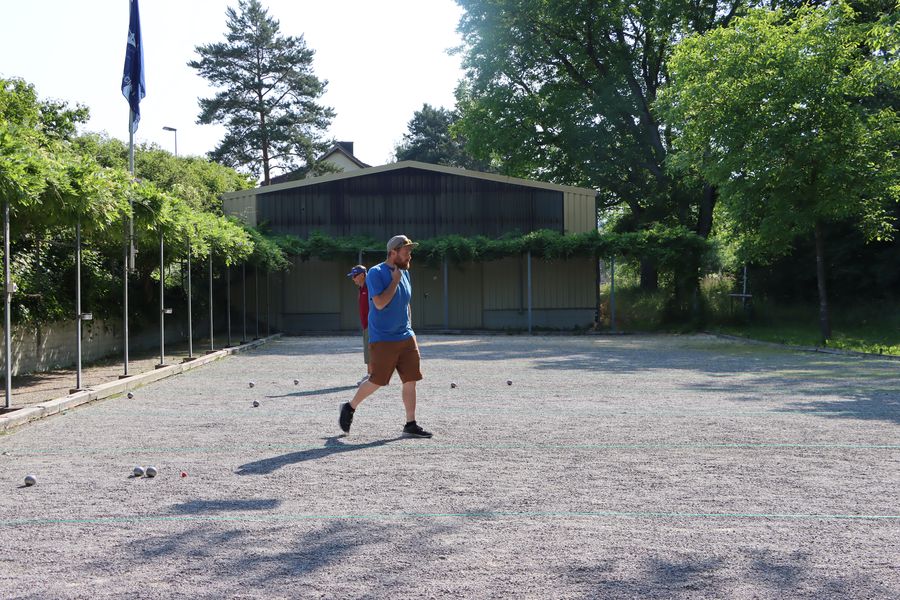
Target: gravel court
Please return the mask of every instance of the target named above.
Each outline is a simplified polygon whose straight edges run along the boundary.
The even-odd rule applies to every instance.
[[[900,363],[796,352],[699,336],[482,336],[424,336],[418,420],[435,434],[434,440],[401,440],[402,411],[397,384],[378,392],[359,409],[349,438],[337,435],[337,406],[350,397],[363,368],[356,338],[287,338],[136,391],[135,399],[109,399],[28,426],[0,439],[0,536],[0,596],[5,597],[358,597],[748,597],[897,597],[900,590]],[[157,465],[161,475],[153,480],[128,478],[132,465]],[[20,488],[25,472],[37,474],[38,486]]]

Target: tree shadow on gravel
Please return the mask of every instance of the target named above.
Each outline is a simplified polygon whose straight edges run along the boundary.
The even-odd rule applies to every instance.
[[[458,550],[451,541],[459,523],[419,520],[412,522],[400,519],[380,521],[348,518],[336,520],[302,519],[292,522],[233,521],[224,532],[222,523],[192,523],[177,532],[150,530],[88,563],[85,572],[122,573],[150,561],[159,561],[161,576],[168,566],[175,565],[181,591],[191,590],[187,597],[231,597],[238,590],[274,597],[397,597],[399,590],[414,590],[419,581],[409,573],[411,569],[427,569],[429,560],[449,558]],[[372,564],[366,569],[353,567],[359,562]],[[360,556],[370,556],[372,561],[362,560]],[[359,582],[352,574],[365,580]]]
[[[784,410],[789,413],[810,414],[827,418],[850,418],[873,421],[885,421],[896,424],[900,424],[900,389],[889,391],[877,391],[869,396],[860,394],[847,398],[843,398],[836,400],[828,400],[790,403]]]
[[[880,385],[866,385],[855,379],[852,372],[845,372],[828,378],[810,379],[782,377],[776,374],[761,374],[739,384],[726,381],[719,383],[694,383],[691,388],[707,392],[724,393],[729,395],[729,400],[748,403],[768,401],[774,392],[764,390],[778,390],[777,395],[781,397],[780,405],[773,410],[787,414],[802,414],[832,419],[854,419],[868,421],[881,421],[896,424],[900,423],[900,378],[893,384],[883,385],[889,381],[879,381]]]
[[[160,535],[150,535],[134,541],[131,546],[127,555],[131,560],[145,561],[175,555],[187,555],[196,558],[213,553],[216,548],[225,547],[233,543],[243,543],[243,539],[246,535],[245,531],[233,528],[223,531],[212,525],[204,524],[190,526],[182,531]]]
[[[582,564],[569,570],[566,578],[571,582],[591,590],[587,596],[601,598],[667,598],[699,596],[704,597],[727,597],[726,589],[722,589],[721,579],[716,576],[718,571],[724,566],[722,559],[707,557],[677,557],[667,558],[653,556],[643,558],[634,575],[625,577],[617,576],[617,565],[625,559],[601,561],[597,566]]]
[[[258,475],[269,474],[282,467],[298,463],[326,458],[332,455],[363,450],[380,447],[392,442],[399,441],[405,438],[401,436],[359,444],[348,444],[341,442],[339,438],[344,436],[332,436],[325,439],[324,447],[304,450],[264,459],[241,465],[235,473],[239,475]]]
[[[628,559],[608,559],[592,564],[579,564],[569,569],[565,576],[568,581],[590,591],[586,596],[602,598],[672,598],[707,597],[724,598],[733,596],[739,589],[742,597],[796,597],[813,598],[860,597],[889,597],[890,593],[880,582],[854,573],[839,573],[817,565],[814,555],[800,552],[783,553],[767,549],[745,552],[737,551],[738,556],[712,557],[703,555],[649,556],[638,560],[634,569],[617,569],[618,563]]]
[[[511,336],[461,338],[426,336],[420,340],[423,360],[458,362],[460,370],[465,370],[473,362],[526,361],[528,369],[540,376],[541,371],[579,371],[599,376],[612,374],[616,376],[648,373],[666,377],[671,384],[694,392],[723,394],[728,402],[758,403],[771,400],[787,414],[800,413],[814,416],[900,423],[900,379],[896,363],[878,359],[812,354],[795,350],[752,345],[701,336],[628,336],[623,338]],[[339,353],[349,347],[349,340],[289,338],[280,343],[277,351],[289,356],[296,350],[303,354]],[[353,390],[351,386],[288,395],[312,396]],[[691,379],[681,385],[679,372]],[[445,364],[442,368],[449,373],[457,367]],[[461,343],[444,343],[447,339]]]
[[[275,509],[281,502],[276,499],[250,499],[246,500],[193,500],[174,505],[170,510],[175,513],[181,514],[198,515],[206,515],[210,514],[234,511],[266,511]]]
[[[343,386],[319,389],[315,390],[305,390],[286,394],[265,396],[268,398],[299,397],[303,397],[325,395],[340,393],[357,389],[358,386],[354,385]]]

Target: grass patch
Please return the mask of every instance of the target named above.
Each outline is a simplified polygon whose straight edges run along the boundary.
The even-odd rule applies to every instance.
[[[885,317],[881,325],[847,324],[833,326],[832,338],[825,345],[829,348],[888,355],[900,356],[900,331],[893,319]],[[722,325],[711,327],[712,331],[753,339],[800,346],[822,346],[817,324],[800,324],[793,322],[773,322],[769,323],[749,323],[741,325]]]
[[[706,330],[758,340],[798,346],[822,346],[818,322],[818,306],[814,304],[781,305],[754,298],[749,310],[744,312],[740,299],[728,297],[737,289],[737,282],[731,278],[712,275],[703,279],[700,287]],[[829,348],[895,356],[900,356],[900,301],[883,301],[879,302],[861,302],[852,306],[832,305],[832,336],[824,345]],[[631,280],[625,285],[616,287],[615,308],[617,331],[683,333],[693,330],[690,324],[665,322],[665,309],[671,292],[663,289],[653,292],[644,292]],[[600,327],[607,330],[610,326],[611,302],[609,285],[601,286]]]
[[[711,312],[710,329],[717,332],[790,345],[823,347],[818,321],[818,305],[812,304],[785,306],[763,301],[754,303],[751,311],[746,314],[738,308],[726,311],[719,310]],[[900,356],[900,302],[871,302],[850,306],[833,305],[831,309],[832,337],[823,345],[828,348]]]

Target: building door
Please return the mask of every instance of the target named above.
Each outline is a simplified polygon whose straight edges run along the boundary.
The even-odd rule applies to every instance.
[[[438,329],[443,327],[443,314],[444,304],[442,275],[440,269],[427,267],[414,267],[411,271],[413,294],[411,304],[413,323],[413,328],[430,329]]]

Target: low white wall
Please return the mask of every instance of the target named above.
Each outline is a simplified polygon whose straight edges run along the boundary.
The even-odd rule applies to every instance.
[[[13,327],[11,344],[12,368],[13,375],[25,374],[72,366],[76,361],[76,322],[72,320],[43,326]],[[117,354],[123,355],[123,335],[121,321],[84,321],[82,332],[82,363]],[[130,353],[159,346],[159,326],[146,326],[139,332],[130,327],[129,346]],[[166,343],[178,343],[187,339],[187,323],[174,319],[166,319]],[[208,326],[195,321],[194,337],[208,334]],[[0,370],[2,367],[2,338],[0,338]]]

